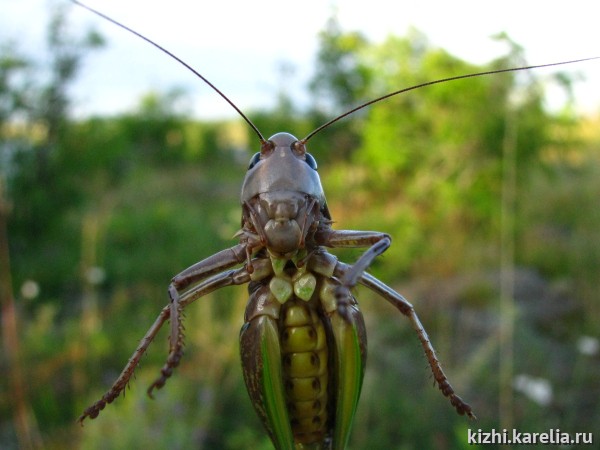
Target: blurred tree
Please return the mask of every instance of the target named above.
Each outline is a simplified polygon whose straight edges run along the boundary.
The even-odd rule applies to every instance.
[[[37,70],[46,78],[43,82],[39,77],[27,79],[26,97],[17,90],[5,94],[8,98],[12,96],[15,109],[7,115],[6,120],[12,123],[24,123],[27,133],[18,141],[6,142],[7,146],[19,145],[11,154],[11,172],[8,179],[9,191],[12,201],[19,205],[10,219],[11,241],[14,256],[13,261],[19,272],[34,278],[42,275],[44,266],[51,263],[58,264],[66,258],[56,258],[57,254],[67,255],[64,251],[70,247],[61,243],[64,237],[63,231],[54,228],[64,226],[61,213],[81,201],[82,197],[78,184],[71,175],[77,172],[77,160],[61,159],[61,149],[68,133],[67,125],[69,105],[69,88],[81,67],[83,59],[87,52],[102,45],[102,40],[96,32],[89,31],[79,38],[69,32],[65,5],[54,8],[48,28],[47,44],[50,57],[49,68],[42,67]],[[56,279],[44,280],[51,289],[60,282]],[[34,252],[38,258],[29,258]],[[17,278],[16,283],[24,281]]]
[[[30,298],[36,297],[39,285],[37,275],[44,272],[44,266],[55,261],[58,241],[51,244],[54,228],[61,220],[56,213],[70,203],[63,198],[65,183],[60,170],[53,164],[51,150],[58,147],[66,119],[67,97],[66,89],[75,74],[82,52],[68,45],[78,45],[83,42],[68,42],[73,38],[64,36],[65,16],[63,8],[57,8],[48,31],[48,46],[53,57],[48,81],[42,83],[33,69],[38,69],[31,60],[19,54],[13,45],[3,44],[0,58],[0,187],[6,180],[11,204],[15,206],[8,218],[9,240],[5,221],[8,210],[3,208],[1,245],[2,263],[3,355],[2,362],[10,385],[1,385],[8,403],[1,402],[2,413],[7,409],[13,411],[16,439],[23,448],[41,448],[43,442],[37,432],[36,414],[31,413],[29,401],[38,406],[40,398],[31,383],[31,371],[37,368],[30,364],[31,348],[21,342],[29,317],[22,303],[12,303],[12,278],[9,271],[16,268],[15,285],[20,286],[28,277],[30,289],[21,296]],[[100,38],[91,32],[86,39],[86,45],[97,46]],[[51,423],[57,416],[43,416],[43,424]],[[7,240],[10,244],[13,267],[9,266]],[[50,254],[43,251],[50,247],[56,250]]]
[[[119,134],[127,140],[130,144],[128,151],[122,153],[142,165],[153,163],[163,164],[168,163],[181,163],[184,155],[184,129],[186,112],[182,108],[181,104],[185,97],[184,92],[179,89],[173,89],[164,93],[149,92],[141,99],[137,110],[118,118],[118,123],[121,129]]]
[[[27,78],[31,63],[25,56],[19,54],[14,43],[5,43],[0,46],[0,122],[3,141],[8,137],[6,137],[8,122],[13,120],[20,114],[27,110],[28,101],[27,100],[28,87],[29,83]]]
[[[335,16],[328,20],[324,30],[319,33],[319,47],[313,79],[309,84],[309,89],[313,94],[316,110],[323,110],[330,114],[341,114],[363,100],[374,74],[372,70],[364,61],[364,54],[369,50],[370,46],[366,38],[359,32],[343,32]]]
[[[24,132],[25,122],[30,106],[31,69],[33,64],[25,56],[20,54],[16,44],[9,42],[0,45],[0,176],[3,184],[15,172],[13,165],[14,156],[24,143]]]
[[[431,258],[438,259],[439,244],[446,239],[456,239],[458,245],[453,254],[461,253],[460,246],[477,237],[488,239],[498,233],[504,143],[507,135],[507,120],[510,115],[517,127],[515,135],[517,178],[524,186],[531,172],[543,164],[541,155],[553,142],[550,132],[560,125],[555,117],[544,109],[542,83],[530,71],[522,74],[504,73],[449,82],[423,88],[385,100],[369,109],[364,129],[363,140],[353,159],[354,163],[377,175],[369,177],[368,189],[387,194],[378,198],[381,203],[391,200],[404,203],[404,220],[414,220],[413,229],[417,224],[423,239],[415,240],[414,257],[422,257],[432,251]],[[524,65],[521,49],[509,41],[509,53],[485,68],[466,63],[442,50],[431,48],[420,33],[413,31],[405,38],[391,37],[368,53],[369,63],[379,74],[375,96],[399,89],[399,83],[407,86],[456,75]],[[462,231],[446,237],[439,234],[450,225]]]
[[[368,95],[370,86],[376,74],[365,59],[365,54],[371,50],[372,44],[359,32],[348,32],[342,31],[336,17],[332,16],[328,21],[324,30],[319,33],[319,49],[317,53],[314,74],[308,86],[313,103],[308,112],[310,129],[314,129],[363,102],[370,99]],[[322,163],[326,164],[345,159],[359,146],[361,119],[365,113],[356,113],[352,117],[339,122],[321,132],[310,144],[310,150]]]

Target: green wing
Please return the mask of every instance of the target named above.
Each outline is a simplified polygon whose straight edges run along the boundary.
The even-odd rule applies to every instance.
[[[240,348],[245,382],[253,404],[275,446],[279,450],[294,450],[294,440],[284,394],[283,377],[281,363],[281,353],[276,321],[270,316],[258,316],[243,326],[240,336]]]
[[[363,380],[366,360],[366,335],[364,321],[361,313],[356,307],[350,306],[352,322],[348,323],[336,312],[332,315],[331,320],[332,331],[335,343],[335,361],[334,365],[336,385],[335,421],[333,432],[333,450],[345,450],[349,438],[354,417],[358,403]]]

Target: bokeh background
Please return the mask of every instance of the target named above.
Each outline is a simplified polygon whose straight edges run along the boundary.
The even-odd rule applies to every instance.
[[[150,47],[64,1],[42,4],[35,27],[5,26],[0,47],[0,287],[2,306],[2,342],[0,390],[0,448],[97,449],[271,449],[245,391],[238,356],[238,339],[246,298],[245,287],[226,288],[186,308],[186,354],[179,369],[153,401],[144,394],[167,357],[167,329],[159,335],[142,362],[127,393],[81,429],[75,419],[108,389],[167,300],[166,288],[172,276],[193,263],[235,243],[232,237],[240,226],[239,191],[248,160],[258,147],[256,136],[201,82],[136,81],[135,73],[116,63],[96,70],[93,61],[113,47],[130,46],[129,61]],[[369,334],[368,368],[350,445],[351,449],[468,449],[467,429],[529,431],[596,432],[600,429],[600,301],[597,286],[600,273],[600,110],[593,84],[580,76],[593,62],[463,80],[412,91],[356,113],[312,138],[308,147],[316,159],[336,228],[380,230],[393,236],[393,246],[372,266],[372,273],[413,301],[456,391],[475,407],[477,423],[459,416],[433,385],[423,353],[409,322],[384,301],[363,288],[356,289]],[[326,18],[304,31],[303,20],[281,22],[281,10],[270,11],[255,3],[262,20],[247,20],[247,30],[233,25],[212,31],[212,40],[246,39],[254,28],[268,28],[275,48],[281,34],[303,34],[315,44],[297,54],[310,62],[297,68],[293,53],[270,55],[272,61],[239,62],[225,50],[219,64],[239,76],[268,70],[264,84],[242,83],[240,106],[267,136],[283,130],[302,137],[333,116],[385,93],[427,81],[466,73],[585,57],[574,35],[562,32],[564,48],[555,58],[531,61],[526,46],[505,29],[488,30],[497,53],[482,63],[457,56],[416,26],[379,36],[344,18],[344,5],[318,9]],[[133,64],[147,74],[185,70],[152,49],[154,59]],[[131,101],[112,82],[120,78],[139,86]],[[121,106],[106,92],[81,83],[87,79],[120,93]],[[470,30],[457,7],[454,33]],[[335,252],[345,262],[356,260],[359,250]],[[374,9],[364,16],[374,22],[390,14]],[[235,92],[241,83],[234,78],[223,82]],[[28,40],[38,36],[42,43],[34,50]],[[188,61],[202,71],[202,57]],[[205,91],[198,99],[189,89]],[[94,105],[94,96],[108,100]],[[145,22],[141,13],[132,21]]]

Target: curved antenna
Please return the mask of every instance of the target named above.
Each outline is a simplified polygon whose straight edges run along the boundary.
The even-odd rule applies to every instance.
[[[462,75],[449,77],[426,82],[398,90],[387,94],[364,103],[328,121],[314,130],[301,140],[304,144],[316,134],[338,121],[355,112],[366,107],[396,95],[420,88],[455,80],[501,73],[533,69],[554,66],[569,64],[597,59],[600,57],[590,57],[581,59],[567,61],[561,62],[512,68],[493,70]]]
[[[252,128],[259,138],[261,142],[265,142],[266,140],[258,129],[248,117],[222,92],[211,82],[187,63],[165,48],[138,32],[100,12],[76,0],[71,0],[72,2],[81,7],[112,23],[117,26],[137,36],[152,45],[178,62],[202,80],[218,94],[237,111],[237,112],[248,124]]]

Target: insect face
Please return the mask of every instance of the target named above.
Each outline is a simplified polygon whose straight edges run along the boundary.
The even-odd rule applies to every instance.
[[[278,191],[296,191],[317,198],[320,202],[324,202],[325,196],[316,167],[316,163],[313,157],[307,152],[303,143],[289,133],[277,133],[264,143],[260,153],[253,157],[242,186],[241,197],[242,203],[249,200],[259,194]]]
[[[261,243],[274,255],[281,257],[290,257],[298,250],[304,248],[307,236],[315,227],[325,204],[325,197],[314,159],[306,150],[304,144],[292,135],[287,133],[278,133],[263,143],[261,152],[253,157],[242,187],[241,201],[244,208],[243,219],[244,228],[251,233],[256,233]]]

